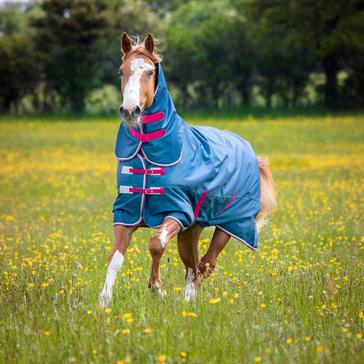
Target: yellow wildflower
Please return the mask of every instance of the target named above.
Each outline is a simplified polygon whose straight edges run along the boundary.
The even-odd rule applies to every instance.
[[[197,314],[194,312],[181,311],[183,312],[181,313],[183,317],[197,317]]]
[[[214,299],[210,299],[209,303],[212,304],[216,304],[220,302],[222,300],[220,298],[216,298]]]
[[[166,355],[161,354],[161,355],[158,356],[158,360],[160,363],[164,363],[165,362],[167,358]]]
[[[126,358],[122,360],[119,360],[115,363],[118,364],[126,364],[130,363],[130,359],[128,358]]]

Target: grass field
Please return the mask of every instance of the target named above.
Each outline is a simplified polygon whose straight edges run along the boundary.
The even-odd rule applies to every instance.
[[[233,239],[223,253],[215,273],[204,283],[197,302],[187,303],[183,300],[184,270],[177,253],[175,240],[170,242],[162,263],[162,272],[168,297],[162,301],[147,290],[150,266],[148,243],[151,231],[143,229],[136,232],[114,291],[114,301],[111,310],[102,311],[97,308],[97,298],[103,284],[106,270],[106,259],[113,242],[111,207],[116,194],[113,149],[118,122],[97,120],[88,121],[0,120],[0,363],[298,363],[364,363],[364,349],[364,115],[317,118],[299,117],[271,120],[205,119],[192,121],[235,131],[250,141],[258,154],[268,156],[279,191],[278,209],[272,217],[270,225],[261,233],[258,253],[254,253]],[[212,230],[205,230],[201,242],[202,251],[206,249]]]

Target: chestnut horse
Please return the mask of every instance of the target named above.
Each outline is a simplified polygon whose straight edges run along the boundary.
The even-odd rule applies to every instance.
[[[179,254],[186,268],[186,285],[184,292],[186,300],[195,299],[202,280],[210,275],[216,265],[217,258],[228,242],[232,235],[220,227],[216,227],[209,247],[205,255],[199,261],[198,250],[199,238],[203,227],[196,223],[186,227],[176,218],[172,216],[164,216],[161,226],[157,227],[149,243],[149,250],[152,257],[151,273],[148,286],[162,296],[167,295],[162,286],[160,271],[160,262],[168,241],[176,236]],[[122,39],[123,62],[120,67],[121,81],[121,91],[123,95],[123,102],[120,108],[122,119],[130,129],[139,127],[144,110],[148,109],[153,103],[156,93],[158,64],[161,60],[155,51],[153,38],[150,33],[141,44],[134,44],[128,35],[124,32]],[[112,291],[117,274],[123,264],[124,256],[130,243],[132,235],[136,229],[146,225],[142,218],[136,223],[131,224],[123,223],[114,223],[115,244],[110,254],[106,280],[99,301],[101,308],[110,305],[112,297]],[[276,202],[274,185],[267,161],[258,157],[257,169],[258,179],[260,174],[260,211],[252,218],[258,229],[263,225],[267,215],[275,206]],[[138,193],[148,194],[147,189],[139,189]],[[151,170],[143,169],[144,173]]]

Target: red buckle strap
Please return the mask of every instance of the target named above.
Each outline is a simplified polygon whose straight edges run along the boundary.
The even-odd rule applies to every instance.
[[[134,168],[130,166],[123,166],[122,169],[121,173],[124,174],[134,174],[153,175],[158,175],[162,176],[165,174],[165,170],[164,168],[160,168],[142,169]]]
[[[160,129],[150,133],[144,134],[141,133],[134,129],[130,127],[130,131],[131,135],[143,143],[151,141],[159,138],[165,135],[166,133],[167,132],[163,129]]]
[[[165,171],[164,168],[146,169],[144,169],[130,168],[130,173],[134,174],[138,174],[155,175],[159,175],[163,176]]]
[[[130,193],[138,193],[148,195],[161,195],[165,193],[164,187],[146,188],[147,189],[142,188],[130,187],[129,190]]]
[[[149,123],[161,121],[164,117],[165,116],[163,112],[157,112],[153,114],[142,115],[141,121],[143,124],[147,124]]]
[[[130,186],[126,186],[123,185],[119,186],[119,193],[124,194],[131,194],[136,193],[148,195],[161,195],[165,193],[165,191],[164,187],[157,187],[145,188],[141,188]]]

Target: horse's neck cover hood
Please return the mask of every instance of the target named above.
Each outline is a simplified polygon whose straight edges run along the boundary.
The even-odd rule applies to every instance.
[[[251,248],[256,250],[258,239],[255,220],[260,208],[260,180],[257,160],[249,143],[234,133],[209,127],[198,127],[190,126],[177,114],[171,97],[168,91],[161,64],[157,64],[158,70],[158,82],[153,104],[143,112],[138,126],[133,128],[121,123],[116,142],[116,156],[119,161],[117,171],[118,196],[114,204],[114,223],[129,226],[137,225],[141,223],[154,228],[160,226],[166,217],[176,219],[184,229],[195,223],[204,226],[217,226]]]
[[[138,126],[132,128],[123,123],[121,123],[118,133],[115,152],[118,160],[127,160],[133,158],[140,151],[152,163],[165,166],[174,164],[180,159],[182,146],[179,136],[178,130],[185,126],[184,121],[178,116],[170,94],[169,93],[161,64],[156,64],[158,75],[158,80],[155,94],[153,102],[151,106],[143,112]],[[167,152],[164,147],[168,148]]]

